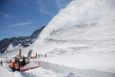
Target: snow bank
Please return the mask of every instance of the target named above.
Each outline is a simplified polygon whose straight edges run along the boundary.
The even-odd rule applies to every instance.
[[[19,72],[13,72],[7,68],[3,67],[0,66],[0,77],[24,77],[22,76],[21,75]]]
[[[13,43],[11,43],[6,50],[6,52],[13,50],[14,48],[12,44]]]
[[[83,69],[88,70],[93,70],[102,71],[115,73],[115,67],[114,69],[115,65],[115,60],[114,62],[115,56],[112,56],[113,53],[107,54],[108,55],[104,54],[100,54],[102,53],[98,54],[97,53],[95,54],[80,54],[66,55],[62,55],[54,56],[53,58],[51,57],[47,57],[49,58],[45,59],[45,61],[56,64],[61,65],[72,68],[82,69],[83,71]]]
[[[60,46],[59,44],[54,46],[53,47],[51,43],[47,43],[48,40],[53,41],[57,40],[57,42],[61,40],[63,41],[74,40],[110,40],[115,38],[115,25],[114,27],[115,21],[115,10],[114,6],[115,2],[114,0],[80,0],[73,0],[66,8],[61,10],[49,23],[45,29],[44,29],[40,35],[40,36],[36,42],[34,43],[33,48],[36,52],[39,51],[43,52],[47,52],[51,50],[57,46],[59,47]],[[114,39],[113,41],[115,41]]]
[[[49,61],[53,63],[62,64],[66,66],[79,68],[84,69],[94,69],[104,71],[113,72],[115,73],[115,28],[115,1],[113,0],[73,0],[67,7],[63,9],[53,18],[42,32],[34,44],[32,48],[33,48],[35,52],[44,53],[42,54],[46,53],[51,56],[50,57],[50,58],[46,60]],[[84,55],[79,55],[82,54]],[[72,56],[67,56],[70,55]]]
[[[114,77],[115,75],[114,73],[103,72],[94,70],[95,69],[89,70],[85,70],[73,68],[71,67],[72,68],[65,66],[53,63],[42,61],[40,63],[42,68],[44,69],[51,70],[58,73],[62,73],[66,76],[63,77],[69,77],[70,74],[72,74],[72,77]],[[70,77],[71,77],[71,76],[70,75]]]

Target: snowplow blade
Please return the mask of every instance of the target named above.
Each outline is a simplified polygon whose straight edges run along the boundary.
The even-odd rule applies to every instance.
[[[31,63],[30,63],[26,65],[25,66],[20,68],[20,71],[25,71],[33,69],[40,67],[40,63],[38,62],[33,62]]]
[[[21,68],[20,71],[22,72],[33,69],[40,67],[38,64],[37,66],[25,68]]]

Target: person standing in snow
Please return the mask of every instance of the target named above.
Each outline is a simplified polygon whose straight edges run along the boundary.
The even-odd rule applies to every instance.
[[[47,57],[46,53],[44,57],[46,58]]]
[[[1,59],[0,63],[2,67],[3,65],[3,61]]]

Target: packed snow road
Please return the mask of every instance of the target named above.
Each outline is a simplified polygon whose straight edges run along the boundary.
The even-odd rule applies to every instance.
[[[115,73],[111,73],[98,71],[94,70],[84,70],[73,68],[68,67],[61,65],[51,63],[42,61],[40,61],[40,67],[32,70],[30,70],[23,72],[16,72],[18,71],[13,72],[8,68],[6,67],[8,66],[0,66],[0,77],[13,77],[11,76],[16,77],[115,77]]]

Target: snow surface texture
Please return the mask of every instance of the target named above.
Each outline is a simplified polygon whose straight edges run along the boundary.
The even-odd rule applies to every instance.
[[[37,52],[42,53],[46,53],[48,54],[50,58],[45,61],[48,61],[57,64],[64,65],[70,67],[78,68],[83,69],[94,69],[99,71],[114,72],[115,74],[115,0],[73,0],[68,6],[60,11],[52,20],[42,32],[38,38],[38,39],[33,45],[34,50]]]
[[[42,59],[41,57],[41,67],[36,69],[27,71],[23,73],[16,72],[14,73],[10,72],[7,68],[0,67],[0,77],[2,77],[2,73],[3,75],[6,70],[10,76],[4,75],[4,77],[10,77],[12,73],[13,74],[15,75],[14,77],[25,77],[115,77],[115,26],[115,0],[72,0],[70,4],[65,8],[60,11],[59,12],[49,23],[42,32],[38,38],[33,45],[32,45],[28,48],[24,48],[20,47],[20,46],[9,52],[8,52],[1,56],[2,58],[7,57],[11,57],[15,56],[18,52],[17,51],[21,48],[24,54],[26,55],[29,50],[29,49],[33,49],[33,51],[41,54],[47,54],[47,57]],[[1,69],[3,70],[5,71],[1,71]]]
[[[22,77],[19,72],[12,72],[8,69],[4,67],[1,67],[0,65],[0,77]]]
[[[13,50],[14,48],[12,44],[12,42],[8,47],[6,51],[7,52]]]

